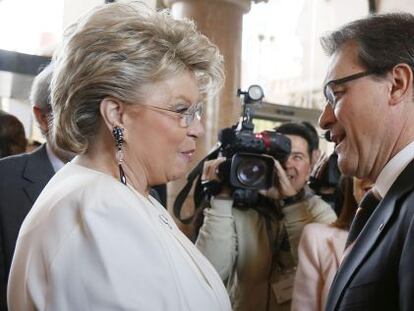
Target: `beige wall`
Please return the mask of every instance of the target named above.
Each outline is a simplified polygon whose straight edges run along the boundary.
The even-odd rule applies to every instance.
[[[377,6],[379,10],[379,12],[389,12],[402,11],[409,12],[414,14],[414,1],[410,0],[377,0]]]
[[[65,28],[77,20],[81,16],[94,7],[101,4],[103,4],[106,2],[103,0],[64,0],[63,28]],[[155,8],[156,4],[156,0],[140,0],[145,3],[150,7]],[[115,2],[126,3],[130,2],[133,0],[119,0]]]

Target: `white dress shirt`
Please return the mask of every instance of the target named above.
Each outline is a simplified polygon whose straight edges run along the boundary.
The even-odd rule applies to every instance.
[[[46,143],[46,150],[49,160],[50,161],[55,172],[55,173],[62,168],[65,164],[62,160],[61,160],[55,155],[50,147],[49,143]]]
[[[380,173],[375,183],[375,189],[383,199],[397,178],[406,167],[411,161],[414,157],[414,141],[413,141],[395,155],[385,166]]]

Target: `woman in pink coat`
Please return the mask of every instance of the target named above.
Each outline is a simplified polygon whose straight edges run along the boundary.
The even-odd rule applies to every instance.
[[[305,227],[302,233],[298,251],[298,263],[294,286],[292,301],[292,311],[315,311],[324,310],[330,286],[342,259],[349,228],[356,211],[358,204],[365,192],[369,190],[372,186],[370,182],[356,179],[352,180],[352,177],[342,177],[340,186],[342,199],[342,208],[339,217],[334,223],[330,225],[315,223],[310,224]]]

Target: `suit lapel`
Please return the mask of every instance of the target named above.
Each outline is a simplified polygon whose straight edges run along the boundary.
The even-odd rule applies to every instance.
[[[361,263],[373,247],[378,238],[379,238],[383,228],[386,227],[396,208],[396,200],[408,191],[412,190],[413,186],[412,177],[414,174],[414,161],[412,161],[399,176],[371,216],[351,250],[342,263],[335,278],[329,294],[326,310],[335,310],[343,294],[345,288],[349,283],[353,277],[357,268],[361,265]]]
[[[28,196],[32,203],[36,200],[38,196],[48,182],[54,174],[54,171],[46,151],[46,145],[44,144],[39,148],[31,154],[28,157],[25,168],[23,170],[22,176],[27,182],[24,184],[23,189],[27,196]]]

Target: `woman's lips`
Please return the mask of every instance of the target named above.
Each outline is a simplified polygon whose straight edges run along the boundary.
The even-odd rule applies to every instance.
[[[189,150],[187,151],[181,152],[181,153],[187,161],[191,162],[193,158],[193,153],[194,155],[195,150]]]

